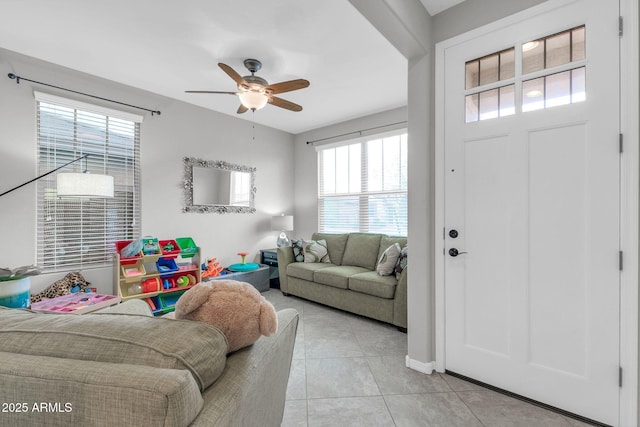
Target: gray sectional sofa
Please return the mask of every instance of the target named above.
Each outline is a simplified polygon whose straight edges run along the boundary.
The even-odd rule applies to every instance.
[[[0,401],[4,405],[0,414],[0,426],[279,426],[282,420],[288,380],[298,319],[297,311],[290,309],[278,311],[278,332],[272,336],[260,338],[255,344],[228,355],[226,338],[214,327],[194,321],[154,318],[147,304],[140,300],[132,300],[99,314],[72,315],[68,314],[43,314],[27,310],[0,308]]]
[[[407,327],[407,267],[402,272],[397,279],[395,274],[382,276],[376,272],[376,266],[383,252],[396,242],[402,247],[406,245],[406,238],[369,233],[357,233],[335,234],[314,233],[310,239],[315,241],[326,240],[330,262],[296,262],[292,246],[278,248],[278,265],[281,291],[286,295],[290,294],[343,310],[392,324],[405,332]]]

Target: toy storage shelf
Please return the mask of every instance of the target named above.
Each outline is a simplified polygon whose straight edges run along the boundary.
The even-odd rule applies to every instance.
[[[165,255],[161,254],[143,255],[122,259],[118,251],[114,255],[113,267],[114,287],[114,294],[119,296],[123,302],[132,299],[144,299],[151,307],[154,315],[161,315],[174,310],[175,301],[185,291],[201,281],[200,248],[196,247],[191,249],[184,257],[181,253]]]

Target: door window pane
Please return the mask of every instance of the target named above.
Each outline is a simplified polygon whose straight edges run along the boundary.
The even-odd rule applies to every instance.
[[[498,98],[498,89],[494,89],[480,93],[480,120],[484,120],[498,117],[498,107],[499,103]]]
[[[544,69],[544,39],[527,42],[522,45],[522,73],[526,74]]]
[[[571,70],[571,80],[572,78],[571,87],[571,102],[573,103],[585,101],[586,97],[585,82],[585,66],[577,69]]]
[[[515,49],[513,48],[508,50],[507,50],[500,53],[500,72],[499,79],[504,80],[515,77]]]
[[[499,99],[500,103],[499,116],[502,117],[515,114],[515,85],[510,85],[499,88]]]
[[[585,67],[579,68],[534,79],[523,82],[523,112],[580,102],[586,100],[585,89]]]
[[[488,56],[480,59],[480,85],[484,85],[496,82],[498,81],[499,73],[499,54]]]
[[[523,96],[522,111],[524,112],[536,110],[544,108],[544,77],[523,82],[522,90]]]
[[[572,32],[572,56],[571,61],[576,61],[585,59],[585,26],[574,29]]]
[[[549,68],[565,64],[571,62],[570,43],[570,31],[546,38],[546,63],[545,68]]]
[[[470,61],[466,63],[466,71],[465,75],[466,80],[465,89],[470,89],[479,86],[479,61],[475,61]]]
[[[546,80],[545,85],[545,108],[569,104],[571,101],[571,80],[570,71],[555,74],[545,77]]]
[[[466,96],[466,123],[474,122],[478,121],[478,106],[479,94],[475,94]]]
[[[471,89],[476,87],[493,83],[515,77],[515,48],[511,48],[479,58],[469,61],[465,63],[465,89]]]

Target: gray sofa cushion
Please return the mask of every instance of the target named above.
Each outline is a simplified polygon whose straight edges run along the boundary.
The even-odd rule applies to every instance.
[[[343,265],[342,261],[347,241],[349,234],[340,234],[318,233],[313,233],[312,240],[324,240],[327,242],[327,246],[329,257],[332,263],[336,265]]]
[[[336,266],[319,270],[314,273],[314,281],[317,283],[343,289],[348,289],[349,278],[354,275],[368,271],[362,267],[342,265],[344,266]]]
[[[119,364],[0,352],[0,381],[2,385],[0,400],[6,402],[28,402],[28,412],[9,412],[0,414],[0,426],[150,426],[177,427],[189,425],[203,408],[203,398],[193,377],[187,370],[163,369],[137,365]],[[60,405],[54,410],[38,410],[41,404]]]
[[[341,264],[345,265],[362,267],[368,270],[374,270],[379,257],[380,242],[382,235],[378,234],[358,233],[350,233],[346,245],[345,251]]]
[[[378,260],[387,248],[395,243],[399,243],[401,250],[407,243],[407,238],[405,237],[382,236],[380,241],[380,245],[378,253]]]
[[[348,287],[351,290],[383,298],[390,299],[394,298],[397,282],[395,275],[385,276],[380,276],[377,272],[365,272],[354,275],[349,278]]]
[[[313,281],[314,279],[314,273],[318,270],[334,266],[333,264],[327,263],[304,263],[297,262],[287,265],[287,275],[293,277],[299,278],[304,280]]]
[[[226,364],[227,340],[218,329],[200,322],[172,320],[136,315],[87,314],[83,315],[55,314],[45,314],[24,310],[0,308],[0,351],[24,354],[82,360],[147,366],[170,369],[185,369],[190,371],[201,390],[212,384],[222,372]]]

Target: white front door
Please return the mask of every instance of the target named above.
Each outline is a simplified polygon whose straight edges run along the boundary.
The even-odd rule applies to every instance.
[[[447,48],[445,52],[444,91],[445,95],[444,128],[445,369],[571,412],[612,425],[618,424],[619,388],[619,208],[620,204],[618,11],[617,2],[582,0],[563,3],[556,9]]]

